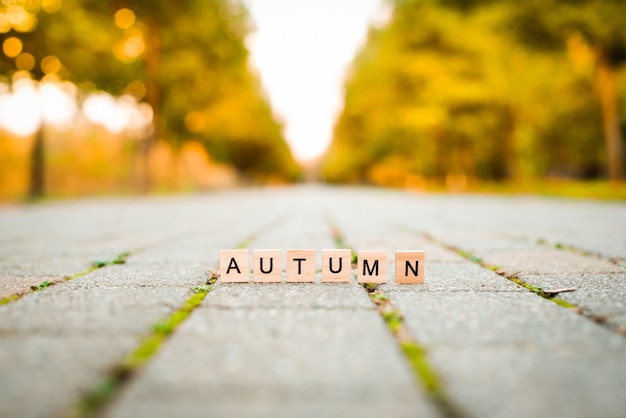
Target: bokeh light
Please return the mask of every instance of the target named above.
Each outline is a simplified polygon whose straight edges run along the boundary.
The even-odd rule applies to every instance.
[[[16,58],[15,62],[18,69],[18,70],[27,71],[31,71],[35,66],[35,61],[36,61],[33,55],[29,53],[22,53]]]
[[[126,31],[125,38],[114,44],[112,51],[115,58],[122,62],[127,63],[133,62],[143,54],[145,50],[145,45],[142,32],[137,29],[130,29]]]
[[[61,68],[61,62],[57,57],[49,55],[43,58],[40,65],[42,70],[44,74],[54,74],[59,72]]]
[[[148,104],[138,104],[134,97],[129,95],[125,95],[117,99],[109,94],[102,92],[98,92],[88,96],[83,103],[83,111],[88,120],[92,123],[102,125],[110,132],[116,134],[120,134],[126,132],[134,136],[140,134],[149,129],[153,116],[152,110]]]
[[[122,29],[127,29],[133,26],[136,20],[135,13],[130,9],[126,8],[122,8],[116,12],[114,17],[116,25]]]
[[[10,58],[14,58],[18,56],[22,52],[23,46],[22,42],[19,38],[13,37],[9,37],[4,41],[2,46],[3,52],[6,56]]]
[[[41,126],[42,116],[38,106],[39,102],[37,87],[37,83],[29,78],[21,78],[13,82],[11,91],[0,96],[0,126],[6,130],[20,136],[26,136],[31,135],[37,131]]]

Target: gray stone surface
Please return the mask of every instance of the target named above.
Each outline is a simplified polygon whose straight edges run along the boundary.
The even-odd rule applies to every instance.
[[[157,262],[153,263],[137,262],[131,256],[126,264],[109,266],[92,272],[82,280],[74,280],[64,283],[63,287],[69,289],[125,288],[135,288],[140,287],[144,288],[177,287],[192,288],[206,283],[211,267],[214,263],[210,263],[208,258],[204,263],[165,263]]]
[[[257,309],[261,308],[270,309],[342,309],[346,310],[355,309],[374,309],[374,306],[366,296],[362,287],[354,283],[319,283],[315,284],[303,283],[254,283],[250,284],[226,283],[221,285],[212,292],[206,303],[212,307]]]
[[[145,334],[156,320],[169,314],[184,302],[191,294],[190,289],[165,287],[159,288],[124,287],[120,288],[94,288],[78,289],[61,285],[28,296],[3,308],[0,326],[0,334],[41,335],[100,335],[104,334],[109,335],[133,333],[137,335]]]
[[[431,262],[425,261],[425,280],[423,285],[396,285],[394,276],[395,266],[392,260],[388,265],[388,284],[381,285],[381,289],[385,291],[400,288],[410,292],[525,292],[526,290],[507,279],[498,275],[492,271],[481,267],[477,264],[466,261],[451,263]],[[426,260],[430,259],[427,254]]]
[[[274,284],[234,283],[219,284],[190,319],[171,340],[142,376],[134,382],[110,411],[110,416],[117,417],[140,415],[163,417],[182,412],[185,416],[257,417],[326,416],[434,416],[435,412],[416,383],[406,362],[363,288],[354,282],[343,284],[322,284],[318,273],[317,283],[309,284],[278,283]],[[291,208],[288,215],[250,242],[250,248],[309,248],[317,250],[318,267],[321,267],[321,249],[335,247],[331,234],[331,225],[320,202],[319,189],[312,195],[305,189],[283,201]],[[160,400],[155,403],[155,393]]]
[[[37,333],[8,332],[0,331],[0,417],[19,417],[46,418],[59,416],[61,411],[67,410],[84,392],[94,386],[110,367],[137,344],[137,337],[122,333],[104,334],[95,329],[88,333],[72,335],[47,332],[42,335]],[[42,317],[46,312],[38,312]]]
[[[215,309],[209,296],[205,307],[195,312],[139,379],[131,385],[111,411],[110,417],[152,416],[163,417],[180,414],[187,416],[246,417],[388,416],[403,417],[436,415],[419,391],[407,366],[377,313],[371,310],[261,309]]]
[[[566,274],[546,275],[524,274],[520,277],[528,283],[541,287],[548,291],[573,288],[576,290],[558,294],[558,297],[568,302],[584,308],[585,313],[602,318],[609,324],[617,328],[626,327],[626,273],[602,274],[595,274],[586,273],[582,274]]]
[[[624,416],[625,339],[615,331],[626,324],[625,295],[626,225],[626,204],[519,196],[430,195],[377,189],[304,186],[293,188],[256,189],[183,196],[79,200],[0,209],[0,295],[29,290],[29,286],[86,270],[93,260],[109,260],[123,252],[131,251],[127,264],[104,267],[88,275],[28,295],[0,308],[0,416],[58,417],[150,332],[153,324],[182,305],[193,287],[204,283],[217,262],[219,249],[247,244],[251,248],[333,248],[332,225],[354,249],[387,249],[392,273],[394,249],[424,249],[426,253],[426,284],[398,286],[392,282],[381,287],[406,319],[411,336],[428,350],[428,360],[443,378],[450,401],[461,405],[468,417],[571,416]],[[355,281],[344,284],[321,284],[315,284],[220,284],[162,347],[158,354],[121,392],[117,401],[106,411],[109,416],[339,416],[437,416],[367,294]],[[606,317],[609,326],[598,324],[541,298],[443,247],[456,246],[544,288],[577,286],[577,291],[558,296],[582,307],[585,312]],[[557,242],[600,255],[595,258],[553,248]]]
[[[523,250],[514,252],[478,253],[478,255],[482,255],[483,261],[489,264],[498,266],[503,270],[511,274],[517,273],[532,274],[550,274],[567,273],[574,274],[593,273],[597,274],[610,273],[621,273],[626,271],[622,268],[604,260],[567,251],[548,248],[537,248],[533,250]]]
[[[626,388],[626,339],[595,325],[583,318],[550,302],[526,293],[471,294],[449,293],[412,293],[399,290],[389,292],[393,304],[401,310],[411,332],[417,340],[428,348],[428,356],[443,378],[448,392],[469,415],[478,417],[585,416],[620,417],[626,409],[626,398],[617,395],[618,388]]]

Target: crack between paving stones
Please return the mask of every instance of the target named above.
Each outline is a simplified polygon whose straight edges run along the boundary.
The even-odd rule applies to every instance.
[[[626,337],[626,327],[619,327],[609,324],[606,316],[593,314],[584,307],[568,302],[563,299],[556,297],[559,294],[546,293],[542,287],[530,284],[525,281],[518,276],[520,272],[508,274],[502,270],[497,266],[486,263],[482,258],[470,252],[455,246],[447,244],[426,233],[422,233],[422,237],[443,248],[456,253],[468,260],[484,268],[492,271],[499,276],[504,278],[512,282],[534,294],[559,306],[570,310],[580,315],[589,320],[593,323],[601,326],[622,336]]]
[[[198,286],[192,295],[184,302],[182,306],[166,317],[158,321],[153,325],[152,333],[144,337],[141,343],[130,352],[119,362],[111,368],[107,375],[81,397],[78,401],[64,417],[75,418],[100,417],[106,409],[121,391],[132,379],[158,352],[161,346],[204,300],[207,294],[211,292],[218,278],[217,272],[213,272],[200,291]]]
[[[32,293],[44,290],[46,288],[53,286],[85,276],[95,271],[105,267],[114,265],[125,264],[127,260],[131,255],[135,255],[148,249],[164,242],[169,242],[172,240],[176,240],[194,233],[193,231],[186,233],[173,234],[167,237],[150,242],[131,251],[124,252],[117,255],[114,259],[108,260],[95,260],[90,263],[90,267],[85,270],[70,275],[66,275],[59,279],[54,279],[46,280],[35,286],[30,286],[30,289],[18,292],[0,299],[0,307],[20,299]]]
[[[572,245],[556,242],[551,245],[548,240],[541,238],[536,239],[536,244],[550,248],[554,248],[558,250],[567,251],[571,252],[575,254],[593,258],[606,261],[614,265],[622,268],[626,270],[626,259],[618,257],[607,257],[600,253],[595,252],[583,249]]]
[[[38,292],[50,287],[85,276],[104,267],[116,265],[125,264],[128,258],[131,254],[131,251],[118,254],[114,259],[104,261],[100,260],[92,261],[91,266],[87,269],[72,275],[67,275],[60,279],[53,279],[44,281],[38,285],[30,286],[30,289],[18,292],[6,297],[0,299],[0,306],[3,306],[20,299],[27,295]]]
[[[450,396],[446,393],[444,382],[435,369],[429,362],[427,350],[412,337],[405,323],[402,312],[394,307],[388,295],[378,289],[377,285],[373,286],[363,286],[373,303],[377,306],[377,310],[411,367],[414,375],[421,384],[431,402],[435,405],[439,413],[446,418],[462,418],[467,416],[456,403],[451,400]]]
[[[102,416],[123,390],[137,374],[141,370],[153,359],[163,345],[181,324],[185,322],[195,309],[199,307],[207,295],[218,286],[219,272],[210,270],[210,275],[205,284],[193,288],[194,293],[184,302],[182,306],[166,317],[158,321],[153,325],[151,333],[144,337],[141,343],[110,368],[108,373],[98,382],[81,396],[78,400],[62,417],[67,418],[92,418]],[[261,234],[281,220],[279,217],[248,236],[234,248],[245,248]]]
[[[388,295],[379,290],[377,284],[369,283],[362,283],[361,285],[368,294],[370,299],[375,305],[377,310],[410,366],[414,376],[419,383],[429,399],[443,418],[463,418],[467,416],[445,391],[445,386],[443,381],[428,359],[427,350],[413,338],[405,324],[402,312],[393,306]],[[329,220],[332,237],[337,247],[341,248],[350,249],[353,256],[353,263],[358,262],[356,252],[348,245],[336,224]]]

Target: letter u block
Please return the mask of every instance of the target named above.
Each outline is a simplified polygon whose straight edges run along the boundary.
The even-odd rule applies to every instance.
[[[357,281],[360,283],[386,283],[387,277],[387,251],[358,251]]]
[[[396,251],[395,264],[395,269],[396,283],[401,284],[424,284],[424,251]]]
[[[324,249],[322,252],[322,282],[350,282],[352,269],[351,268],[351,251],[348,249]]]
[[[249,282],[249,249],[232,249],[230,250],[220,250],[220,276],[221,282]]]
[[[253,282],[282,282],[282,250],[255,250],[253,252]]]

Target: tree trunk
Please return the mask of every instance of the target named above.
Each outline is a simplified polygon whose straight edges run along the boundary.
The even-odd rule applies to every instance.
[[[142,161],[143,172],[141,173],[140,188],[142,192],[148,192],[152,185],[152,177],[150,171],[150,154],[152,147],[158,140],[162,132],[161,107],[161,87],[158,80],[161,67],[161,47],[160,28],[157,21],[153,19],[146,19],[148,26],[148,34],[146,46],[146,51],[143,63],[147,76],[145,101],[152,107],[153,113],[153,123],[154,129],[151,134],[142,139],[140,154]]]
[[[44,173],[45,168],[44,153],[44,138],[43,127],[36,132],[30,156],[30,179],[28,197],[31,200],[35,200],[43,197],[45,188]]]
[[[605,140],[608,178],[612,181],[619,181],[624,179],[624,149],[619,110],[618,96],[617,73],[616,68],[604,58],[600,57],[597,61],[596,66],[596,84],[601,107]]]
[[[150,169],[150,156],[152,145],[155,141],[154,136],[156,134],[152,133],[145,136],[138,141],[138,159],[136,176],[137,174],[137,185],[139,193],[146,193],[150,191],[152,185]]]

